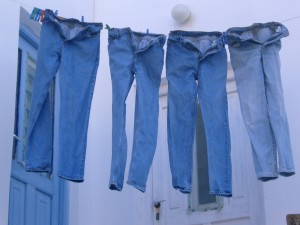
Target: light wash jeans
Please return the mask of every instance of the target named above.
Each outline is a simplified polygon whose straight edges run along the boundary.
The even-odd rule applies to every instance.
[[[50,83],[54,78],[59,69],[60,93],[59,149],[58,176],[73,181],[82,182],[84,178],[84,168],[90,108],[99,61],[99,51],[101,23],[89,23],[81,22],[75,19],[63,19],[59,18],[50,10],[45,10],[45,16],[41,30],[40,41],[35,79],[33,85],[32,100],[27,137],[26,160],[26,169],[29,171],[37,171],[52,172],[53,146],[53,114],[50,109],[49,90]]]
[[[135,32],[128,28],[118,29],[114,28],[109,30],[109,44],[108,48],[112,85],[112,115],[113,119],[112,124],[112,151],[111,172],[109,184],[109,189],[121,191],[123,185],[127,154],[127,140],[125,131],[126,99],[134,79],[136,78],[136,96],[134,126],[134,135],[131,161],[127,183],[144,192],[148,175],[152,162],[156,148],[158,127],[158,110],[159,90],[164,59],[164,52],[163,48],[166,38],[164,35],[159,34],[143,33]]]
[[[288,36],[288,30],[281,24],[276,22],[264,23],[260,23],[247,27],[241,27],[231,28],[227,30],[227,36],[231,59],[231,61],[234,71],[240,103],[241,110],[247,131],[249,135],[252,147],[255,170],[259,180],[266,181],[274,179],[278,177],[278,173],[283,176],[290,176],[295,173],[287,118],[285,110],[282,86],[281,81],[279,52],[281,48],[281,38]]]
[[[167,49],[166,65],[168,84],[168,142],[170,165],[172,176],[172,184],[175,189],[179,189],[182,193],[191,193],[194,139],[196,120],[196,114],[197,94],[200,100],[204,124],[208,155],[209,175],[210,193],[217,195],[230,197],[232,194],[232,183],[230,134],[228,120],[228,110],[226,86],[227,72],[227,55],[224,47],[223,36],[221,32],[201,32],[171,31],[169,35]]]

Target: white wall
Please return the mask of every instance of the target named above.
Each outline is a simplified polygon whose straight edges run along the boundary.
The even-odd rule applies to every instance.
[[[17,54],[18,32],[18,26],[19,16],[18,7],[13,3],[5,1],[0,1],[0,8],[6,10],[1,10],[0,16],[0,20],[5,22],[0,35],[0,69],[1,73],[0,78],[0,146],[0,175],[1,179],[0,190],[0,224],[7,224],[8,206],[9,191],[10,171],[10,162],[12,151],[14,120],[14,115],[15,93],[17,69]]]
[[[281,21],[299,15],[300,1],[294,0],[236,1],[238,0],[216,1],[182,0],[181,3],[186,3],[192,11],[192,17],[188,23],[181,25],[175,24],[170,17],[170,11],[172,6],[180,1],[169,0],[165,1],[155,0],[149,1],[125,0],[95,0],[95,11],[93,0],[53,1],[21,0],[23,6],[28,5],[29,10],[34,6],[45,8],[58,9],[61,16],[79,18],[84,15],[86,21],[99,21],[108,24],[112,27],[130,27],[137,31],[144,31],[148,28],[151,32],[168,34],[169,31],[177,29],[210,31],[215,30],[224,31],[231,26],[248,26],[255,22]],[[107,52],[107,31],[103,29],[101,37],[101,56],[91,113],[88,138],[88,147],[87,152],[85,182],[81,184],[70,184],[70,225],[78,225],[85,224],[94,225],[98,224],[113,225],[142,225],[143,216],[145,212],[143,203],[150,204],[144,195],[130,186],[124,184],[124,190],[120,193],[108,190],[111,150],[111,86]],[[18,26],[19,4],[8,0],[0,0],[0,7],[2,11],[0,15],[4,25],[0,38],[0,72],[0,126],[0,174],[1,178],[0,193],[0,224],[7,224],[8,196],[13,127],[17,58]],[[300,106],[298,102],[300,98],[300,93],[297,88],[300,83],[299,43],[300,37],[300,19],[284,23],[290,31],[290,37],[283,39],[283,46],[281,54],[282,64],[282,79],[294,153],[296,168],[299,174],[300,154],[298,150],[300,146],[300,123],[298,118],[300,114]],[[265,207],[267,225],[277,225],[285,224],[285,214],[290,213],[299,213],[299,192],[300,180],[298,174],[290,178],[281,178],[264,185]],[[134,91],[132,90],[129,95],[127,102],[127,116],[128,162],[131,154],[134,105]],[[149,187],[147,191],[151,191]]]

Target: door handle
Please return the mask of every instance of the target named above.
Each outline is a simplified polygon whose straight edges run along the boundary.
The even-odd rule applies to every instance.
[[[160,219],[160,212],[161,202],[162,202],[166,201],[164,200],[160,201],[157,201],[153,202],[153,206],[154,206],[156,212],[155,217],[157,221]]]

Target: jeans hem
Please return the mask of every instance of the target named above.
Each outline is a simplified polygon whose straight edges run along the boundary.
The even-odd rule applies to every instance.
[[[183,187],[184,186],[173,185],[174,189],[178,190],[182,193],[185,194],[190,194],[191,192],[191,188]]]
[[[50,173],[53,171],[50,169],[45,169],[39,168],[29,167],[25,167],[26,171],[29,172],[45,172]]]
[[[119,185],[113,182],[112,181],[109,185],[109,189],[112,190],[118,191],[122,191],[123,187],[122,185]]]
[[[80,183],[84,182],[84,179],[81,177],[71,177],[63,175],[62,175],[58,173],[57,176],[64,179],[74,182]]]
[[[230,191],[210,191],[209,194],[211,195],[215,195],[223,197],[232,197],[232,192]]]
[[[293,169],[280,169],[279,173],[281,176],[288,177],[294,175],[295,175],[295,170]]]
[[[144,193],[145,191],[145,186],[141,186],[132,181],[128,180],[127,183],[128,184],[132,186],[140,191]]]
[[[276,172],[264,172],[260,173],[257,173],[257,179],[264,182],[276,179],[278,178],[278,173]]]

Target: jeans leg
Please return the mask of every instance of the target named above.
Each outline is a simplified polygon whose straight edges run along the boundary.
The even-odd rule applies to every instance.
[[[65,42],[62,50],[61,63],[59,70],[61,99],[60,104],[59,138],[59,156],[58,175],[63,178],[77,182],[82,182],[84,179],[84,169],[86,152],[87,134],[91,104],[97,72],[99,61],[99,33],[91,37]]]
[[[137,84],[136,89],[135,119],[134,126],[134,136],[132,154],[131,163],[127,183],[132,185],[136,188],[143,192],[145,191],[146,184],[149,172],[153,159],[156,147],[158,130],[159,90],[164,58],[164,53],[163,48],[159,42],[157,42],[142,52],[138,52],[135,56],[135,65],[136,80]]]
[[[198,91],[205,129],[208,155],[210,193],[222,196],[230,197],[232,194],[232,181],[231,160],[230,153],[231,149],[230,144],[230,136],[228,118],[228,110],[226,86],[227,72],[227,59],[226,50],[222,49],[221,51],[210,55],[203,59],[200,63],[198,75]]]
[[[26,158],[26,171],[39,171],[52,172],[53,142],[53,110],[52,112],[53,106],[50,105],[49,87],[57,72],[59,64],[61,47],[63,41],[54,24],[50,22],[42,25],[37,61],[37,65],[33,85],[32,98],[27,135]]]
[[[251,46],[247,46],[245,50],[237,48],[229,48],[230,50],[231,60],[234,71],[237,88],[240,101],[240,105],[242,114],[251,143],[253,152],[254,165],[258,179],[265,181],[278,178],[277,160],[276,145],[273,132],[271,128],[268,111],[265,85],[261,60],[261,54],[260,49],[256,44],[251,44]]]
[[[124,177],[127,155],[127,139],[125,130],[125,126],[126,106],[125,102],[133,81],[134,80],[134,76],[132,71],[133,55],[131,40],[130,36],[123,36],[114,40],[110,43],[108,48],[109,52],[109,62],[111,75],[112,85],[112,149],[111,170],[109,184],[109,188],[112,190],[116,190],[121,191],[123,187]]]
[[[169,40],[168,44],[166,62],[166,67],[168,83],[168,116],[167,120],[168,126],[168,143],[170,166],[172,177],[172,184],[175,189],[179,189],[183,193],[190,193],[191,191],[193,160],[193,153],[195,126],[197,95],[197,90],[195,78],[198,67],[198,52],[189,49],[180,42]]]
[[[289,131],[288,122],[285,110],[283,93],[281,81],[280,68],[280,64],[279,51],[281,46],[280,41],[278,41],[266,47],[262,55],[266,90],[270,120],[272,128],[276,142],[278,153],[279,173],[284,176],[290,176],[295,173],[290,138]]]

